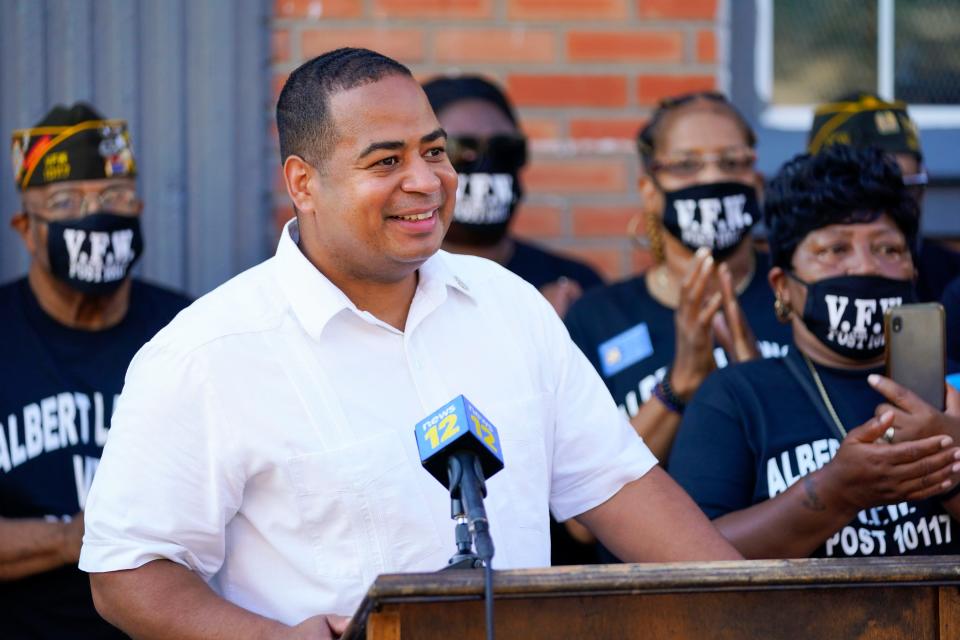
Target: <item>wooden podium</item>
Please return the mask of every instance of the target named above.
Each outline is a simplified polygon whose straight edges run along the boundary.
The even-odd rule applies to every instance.
[[[497,640],[633,638],[655,639],[826,639],[853,640],[857,639],[960,640],[960,556],[933,556],[912,558],[896,558],[611,565],[504,571],[494,573],[495,627]],[[484,640],[483,572],[466,570],[421,574],[381,575],[370,588],[343,637],[347,640],[427,640],[431,639]]]

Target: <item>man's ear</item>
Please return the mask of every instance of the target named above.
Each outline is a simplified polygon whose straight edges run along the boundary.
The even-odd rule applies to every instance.
[[[35,254],[37,245],[37,234],[32,231],[30,218],[26,213],[21,211],[14,214],[10,221],[10,226],[20,237],[23,242],[28,253],[32,256]]]
[[[314,213],[313,192],[317,185],[312,179],[315,173],[315,169],[301,157],[290,154],[284,162],[282,169],[284,181],[288,194],[292,201],[295,209],[299,213],[310,214]]]

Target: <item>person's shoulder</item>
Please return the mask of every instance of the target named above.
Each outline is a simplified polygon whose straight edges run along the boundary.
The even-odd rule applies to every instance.
[[[26,277],[21,277],[14,280],[0,284],[0,309],[7,310],[10,304],[15,304],[20,294],[20,292],[26,283]]]
[[[564,276],[576,281],[586,290],[603,284],[603,280],[597,271],[584,262],[563,254],[523,241],[515,239],[515,259],[519,261],[536,261],[549,264],[550,270],[556,273],[557,277]]]
[[[171,310],[175,314],[192,303],[192,299],[180,292],[159,284],[140,279],[134,278],[132,282],[131,299],[131,304],[148,304],[152,306]]]
[[[944,290],[943,299],[946,300],[956,301],[960,300],[960,276],[950,281]]]
[[[714,371],[704,381],[698,394],[703,390],[708,393],[714,390],[724,389],[737,393],[745,392],[754,395],[765,395],[769,389],[782,387],[784,379],[790,375],[785,363],[786,356],[781,357],[759,358],[745,362],[732,364]]]
[[[576,317],[584,314],[594,316],[612,310],[632,309],[638,306],[642,306],[651,300],[642,274],[613,283],[593,288],[585,293],[573,304],[568,312],[568,316]]]
[[[157,333],[151,343],[153,347],[188,352],[225,338],[270,330],[280,324],[289,305],[279,291],[272,270],[272,258],[239,274],[196,300],[177,314],[173,320]]]

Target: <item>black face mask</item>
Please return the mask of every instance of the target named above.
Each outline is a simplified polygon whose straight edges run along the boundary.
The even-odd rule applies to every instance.
[[[716,259],[721,260],[732,254],[760,216],[760,211],[755,188],[735,181],[697,185],[678,190],[664,192],[663,226],[688,249],[695,251],[703,247],[709,248]]]
[[[917,301],[913,280],[897,280],[879,276],[850,275],[823,279],[808,284],[790,273],[792,278],[806,286],[807,294],[802,319],[808,330],[823,344],[839,355],[855,360],[865,361],[878,358],[884,351],[883,313],[888,309]]]
[[[500,241],[506,234],[511,220],[522,197],[522,190],[518,174],[526,159],[525,139],[515,136],[494,136],[487,140],[464,138],[452,138],[448,143],[448,148],[471,144],[476,146],[468,154],[460,153],[472,159],[452,158],[454,167],[459,174],[456,204],[447,238],[453,242],[472,245],[492,245]]]
[[[77,291],[90,295],[102,295],[111,293],[118,288],[142,254],[143,246],[139,217],[119,215],[107,212],[99,212],[76,220],[48,223],[47,249],[52,273]]]

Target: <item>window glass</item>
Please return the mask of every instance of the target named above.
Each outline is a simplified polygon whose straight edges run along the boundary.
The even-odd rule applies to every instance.
[[[896,0],[894,13],[895,31],[894,85],[896,97],[913,104],[960,104],[960,3],[955,0]]]
[[[777,104],[811,104],[829,101],[857,90],[875,91],[877,86],[877,4],[866,0],[777,0],[773,3],[773,102]]]

